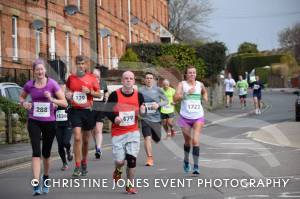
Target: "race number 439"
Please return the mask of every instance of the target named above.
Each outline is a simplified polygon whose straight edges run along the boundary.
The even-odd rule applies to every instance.
[[[50,103],[48,102],[34,102],[33,105],[33,116],[36,117],[50,117]]]
[[[73,95],[73,101],[78,104],[83,104],[87,103],[87,95],[85,93],[81,92],[74,92]]]

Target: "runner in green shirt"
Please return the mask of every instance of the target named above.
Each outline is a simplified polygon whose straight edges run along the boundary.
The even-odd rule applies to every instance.
[[[246,80],[243,80],[243,79],[242,75],[239,75],[239,80],[236,85],[236,86],[238,90],[241,106],[242,110],[243,109],[246,107],[246,98],[247,96],[248,84]]]
[[[167,134],[166,139],[169,137],[173,137],[175,136],[175,132],[173,128],[173,120],[175,116],[174,112],[175,110],[175,106],[174,108],[175,103],[173,101],[173,97],[175,94],[175,89],[173,89],[170,85],[169,81],[166,78],[163,82],[163,89],[162,87],[163,92],[167,98],[169,102],[167,105],[161,107],[161,114],[162,122],[164,129]]]

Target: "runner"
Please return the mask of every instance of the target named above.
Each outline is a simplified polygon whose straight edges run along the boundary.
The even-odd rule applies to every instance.
[[[89,143],[90,131],[95,127],[95,122],[92,111],[93,97],[100,97],[99,84],[93,74],[88,73],[85,62],[85,58],[82,56],[77,56],[76,58],[77,70],[76,74],[71,75],[68,79],[66,84],[68,91],[66,94],[67,99],[71,101],[72,108],[70,110],[70,119],[72,127],[74,138],[74,142],[73,147],[75,158],[75,168],[72,177],[86,176],[87,172],[88,149]]]
[[[33,64],[33,71],[35,79],[27,82],[24,86],[23,90],[20,95],[19,99],[22,106],[27,110],[29,114],[28,118],[27,127],[32,147],[32,169],[34,181],[38,184],[33,187],[33,195],[40,195],[42,190],[43,193],[48,193],[49,191],[46,181],[49,177],[50,158],[52,145],[55,135],[56,130],[55,127],[55,117],[53,104],[60,106],[65,107],[67,106],[67,102],[64,96],[63,92],[55,80],[47,77],[46,72],[45,64],[43,60],[37,59]],[[40,189],[39,182],[41,168],[40,164],[41,158],[41,153],[42,153],[43,159],[44,173],[41,179],[42,184]],[[26,102],[25,100],[28,95],[31,95],[32,102]],[[42,152],[40,148],[40,142],[42,138]]]
[[[142,95],[136,90],[133,87],[135,80],[134,74],[130,70],[123,73],[121,81],[123,86],[119,89],[111,93],[108,100],[106,107],[106,115],[112,122],[112,142],[113,158],[115,162],[115,169],[113,173],[113,177],[116,183],[121,177],[123,168],[126,159],[127,161],[127,181],[126,192],[129,194],[136,194],[137,190],[132,185],[133,180],[135,175],[136,161],[140,146],[140,135],[138,125],[138,118],[139,110],[141,113],[145,113],[144,99]]]
[[[184,138],[184,163],[183,167],[185,172],[188,173],[190,170],[189,156],[191,145],[193,146],[192,150],[194,165],[193,170],[193,174],[200,174],[199,165],[199,153],[200,155],[199,140],[200,136],[204,123],[204,112],[201,103],[202,97],[206,102],[208,101],[207,92],[205,87],[202,82],[196,81],[196,68],[193,66],[188,66],[185,72],[185,76],[186,80],[179,83],[174,97],[174,101],[177,102],[181,101],[180,118],[179,116],[178,123],[182,130]]]
[[[232,102],[233,102],[232,98],[233,98],[234,87],[236,84],[235,80],[233,79],[232,78],[231,73],[228,73],[228,77],[224,80],[225,90],[226,104],[226,108],[229,108],[227,107],[232,106]]]
[[[99,69],[95,68],[93,71],[94,76],[96,77],[98,82],[100,85],[100,98],[95,98],[93,99],[94,103],[93,104],[93,111],[96,122],[96,125],[92,132],[95,144],[95,157],[96,159],[100,159],[102,154],[101,148],[103,137],[102,133],[103,129],[103,125],[105,117],[104,111],[104,107],[106,102],[108,98],[108,91],[106,82],[101,78],[101,73]]]
[[[253,97],[255,109],[255,114],[260,115],[261,113],[261,103],[262,93],[261,91],[264,87],[263,83],[259,80],[259,76],[257,76],[259,75],[255,76],[255,81],[251,83],[251,87],[253,90]]]
[[[145,75],[145,86],[141,87],[140,91],[144,98],[145,102],[146,110],[146,114],[143,116],[141,121],[142,133],[144,137],[144,144],[146,155],[147,155],[146,166],[153,166],[154,164],[152,149],[152,139],[157,144],[161,139],[161,117],[159,108],[168,104],[168,101],[161,88],[154,86],[154,75],[148,71]]]
[[[69,162],[73,160],[73,156],[71,150],[71,145],[70,141],[72,136],[72,131],[70,123],[68,119],[68,115],[69,107],[65,108],[60,106],[58,106],[56,112],[56,137],[58,145],[58,151],[62,161],[63,165],[61,169],[63,171],[69,169],[67,161],[67,158]],[[66,89],[65,84],[62,80],[59,84],[64,94]],[[67,157],[66,159],[66,155],[67,153]]]
[[[167,134],[166,140],[169,137],[173,137],[175,136],[175,132],[173,128],[173,120],[175,116],[174,112],[175,110],[175,106],[174,108],[175,103],[173,102],[173,98],[175,94],[175,89],[174,89],[171,87],[170,86],[169,80],[165,79],[163,82],[163,92],[167,98],[169,103],[165,106],[162,106],[160,112],[161,110],[161,116],[164,129]]]
[[[236,85],[238,89],[241,106],[241,109],[244,109],[246,106],[246,101],[248,88],[248,84],[246,80],[243,80],[243,79],[242,75],[239,75],[239,80]]]

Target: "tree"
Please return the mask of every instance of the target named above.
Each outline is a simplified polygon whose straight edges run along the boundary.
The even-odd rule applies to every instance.
[[[245,53],[256,53],[258,52],[257,45],[253,43],[247,42],[245,42],[241,44],[240,45],[238,49],[238,53],[240,54]]]
[[[206,77],[208,78],[213,77],[213,78],[217,76],[225,67],[226,56],[226,52],[227,48],[224,43],[215,41],[217,42],[208,43],[194,48],[196,48],[196,56],[199,57],[204,60],[206,67]]]
[[[183,41],[190,42],[201,38],[200,31],[201,33],[201,26],[204,26],[208,16],[212,11],[211,5],[209,4],[208,0],[169,0],[169,31],[178,39]]]
[[[292,51],[296,58],[299,64],[300,62],[300,23],[297,23],[297,24],[290,28],[287,28],[280,32],[279,35],[279,42],[282,48]]]

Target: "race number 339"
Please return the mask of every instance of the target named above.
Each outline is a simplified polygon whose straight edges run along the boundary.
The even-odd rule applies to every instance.
[[[34,102],[33,105],[33,116],[36,117],[50,117],[50,103],[46,102],[45,103],[43,102]]]
[[[78,104],[83,104],[87,103],[87,95],[85,93],[81,92],[74,92],[73,95],[73,101]]]
[[[188,100],[186,104],[187,111],[192,113],[193,112],[199,112],[201,107],[201,102],[198,100]]]
[[[130,126],[135,124],[135,113],[134,111],[130,111],[128,112],[119,112],[119,117],[121,117],[122,121],[120,124],[120,126]]]

